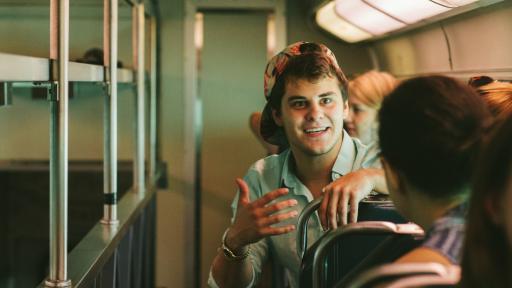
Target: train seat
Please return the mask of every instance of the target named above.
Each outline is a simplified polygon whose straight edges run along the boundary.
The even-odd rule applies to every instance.
[[[318,199],[308,204],[299,217],[298,230],[297,249],[299,256],[302,260],[300,282],[301,287],[331,287],[346,277],[350,276],[352,271],[359,271],[385,263],[392,262],[421,243],[423,230],[414,224],[396,223],[390,221],[400,222],[404,221],[390,205],[389,201],[378,203],[360,203],[360,218],[365,220],[378,219],[385,219],[389,221],[364,221],[350,224],[335,230],[328,231],[306,251],[307,243],[307,223],[309,219],[318,208],[322,200]]]
[[[407,287],[430,287],[447,288],[456,286],[460,279],[460,267],[455,265],[447,266],[437,263],[392,263],[379,266],[365,271],[359,274],[354,280],[349,283],[344,283],[347,281],[342,281],[335,286],[337,288],[359,288],[382,287],[404,288]]]

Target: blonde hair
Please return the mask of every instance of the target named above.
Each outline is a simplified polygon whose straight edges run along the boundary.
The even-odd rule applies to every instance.
[[[383,98],[389,94],[398,84],[398,80],[393,76],[386,72],[380,72],[375,70],[371,70],[357,77],[349,82],[349,98],[352,97],[357,99],[365,105],[375,109],[379,109]]]
[[[502,82],[495,81],[486,85],[477,88],[477,90],[483,98],[487,104],[490,110],[494,117],[505,117],[502,115],[508,115],[512,114],[512,83]]]

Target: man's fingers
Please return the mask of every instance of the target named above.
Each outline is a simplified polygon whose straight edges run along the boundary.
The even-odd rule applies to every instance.
[[[354,223],[357,222],[358,212],[358,201],[354,195],[350,200],[350,208],[349,219],[350,223]]]
[[[297,200],[293,199],[289,199],[291,200],[286,200],[278,202],[274,204],[269,205],[263,208],[261,208],[261,214],[264,215],[269,215],[281,210],[291,207],[295,206],[298,204]]]
[[[329,227],[327,217],[327,212],[330,195],[330,190],[324,187],[323,192],[323,197],[322,201],[318,210],[318,214],[320,219],[321,224],[324,230],[327,230]]]
[[[269,227],[262,229],[261,234],[264,236],[269,236],[285,234],[295,230],[295,225],[286,225],[288,226],[276,227]]]
[[[270,216],[263,218],[259,221],[258,222],[258,226],[266,228],[267,225],[268,226],[279,223],[288,219],[296,217],[298,215],[298,211],[294,210],[289,212],[283,213],[274,214]]]
[[[340,215],[339,215],[342,226],[347,224],[348,203],[349,199],[348,200],[349,196],[345,193],[343,193],[340,197],[339,207]]]
[[[332,193],[329,193],[330,197],[328,205],[328,211],[329,227],[332,229],[336,229],[338,226],[337,213],[338,215],[338,200],[340,196],[339,194],[340,194],[338,190],[336,189],[337,190],[332,190]]]
[[[288,192],[288,188],[280,188],[266,194],[260,198],[250,204],[254,207],[262,207],[279,197],[287,194]]]
[[[239,195],[238,203],[244,205],[248,205],[246,204],[250,203],[249,194],[249,188],[247,184],[244,180],[240,178],[236,178],[236,183],[238,187],[240,192]]]

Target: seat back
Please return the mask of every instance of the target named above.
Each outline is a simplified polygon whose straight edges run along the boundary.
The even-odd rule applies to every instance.
[[[301,212],[298,219],[297,230],[297,243],[296,247],[297,249],[297,253],[300,259],[303,259],[305,253],[307,248],[308,242],[307,244],[308,226],[309,220],[313,214],[317,211],[320,206],[322,200],[322,196],[308,203],[305,207]]]
[[[415,247],[417,241],[408,237],[390,237],[393,233],[385,233],[362,234],[356,235],[350,234],[345,237],[332,254],[327,256],[327,262],[332,264],[328,266],[332,271],[328,273],[326,281],[332,285],[356,266],[371,252],[383,242],[389,242],[388,246],[394,243],[403,243],[396,248],[390,251],[410,251],[405,249],[413,249],[407,247]],[[320,205],[322,199],[318,198],[307,205],[303,210],[298,220],[297,231],[297,252],[299,257],[302,261],[301,266],[301,287],[311,287],[313,279],[313,260],[319,244],[323,239],[329,235],[332,231],[326,233],[310,247],[308,249],[307,237],[308,222],[312,215],[316,212]],[[394,223],[407,223],[395,210],[390,200],[381,198],[369,197],[359,203],[359,221],[369,221],[373,220],[386,221]],[[342,252],[344,257],[338,257]]]
[[[301,276],[300,283],[301,287],[331,287],[336,284],[359,265],[369,258],[375,258],[374,255],[378,255],[378,259],[372,259],[371,263],[387,263],[393,261],[408,251],[416,247],[421,241],[416,237],[424,234],[422,229],[414,224],[397,224],[389,222],[375,221],[367,221],[363,222],[353,223],[327,233],[312,246],[308,250],[303,259],[301,269]],[[373,242],[374,246],[370,246]]]
[[[382,196],[369,196],[360,202],[359,206],[358,221],[386,221],[394,223],[407,223],[407,221],[400,215],[396,212],[391,201],[387,198],[383,198]],[[307,239],[309,221],[312,216],[319,208],[323,198],[320,197],[307,204],[299,216],[297,227],[297,253],[300,259],[303,258],[308,246]]]
[[[348,284],[340,283],[334,287],[341,288],[359,288],[382,287],[394,288],[417,287],[455,287],[460,279],[460,267],[455,265],[451,266],[447,266],[437,263],[393,263],[383,265],[364,271],[356,278]]]

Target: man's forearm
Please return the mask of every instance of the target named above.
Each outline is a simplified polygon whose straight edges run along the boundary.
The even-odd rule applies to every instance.
[[[385,194],[389,194],[388,188],[386,182],[384,172],[384,170],[379,168],[367,168],[366,171],[368,171],[368,174],[374,186],[374,190],[380,193]]]
[[[219,251],[216,256],[213,263],[212,268],[212,275],[215,281],[220,288],[229,287],[247,287],[251,282],[253,277],[252,266],[250,259],[248,257],[242,260],[229,260],[224,256],[222,251]]]

